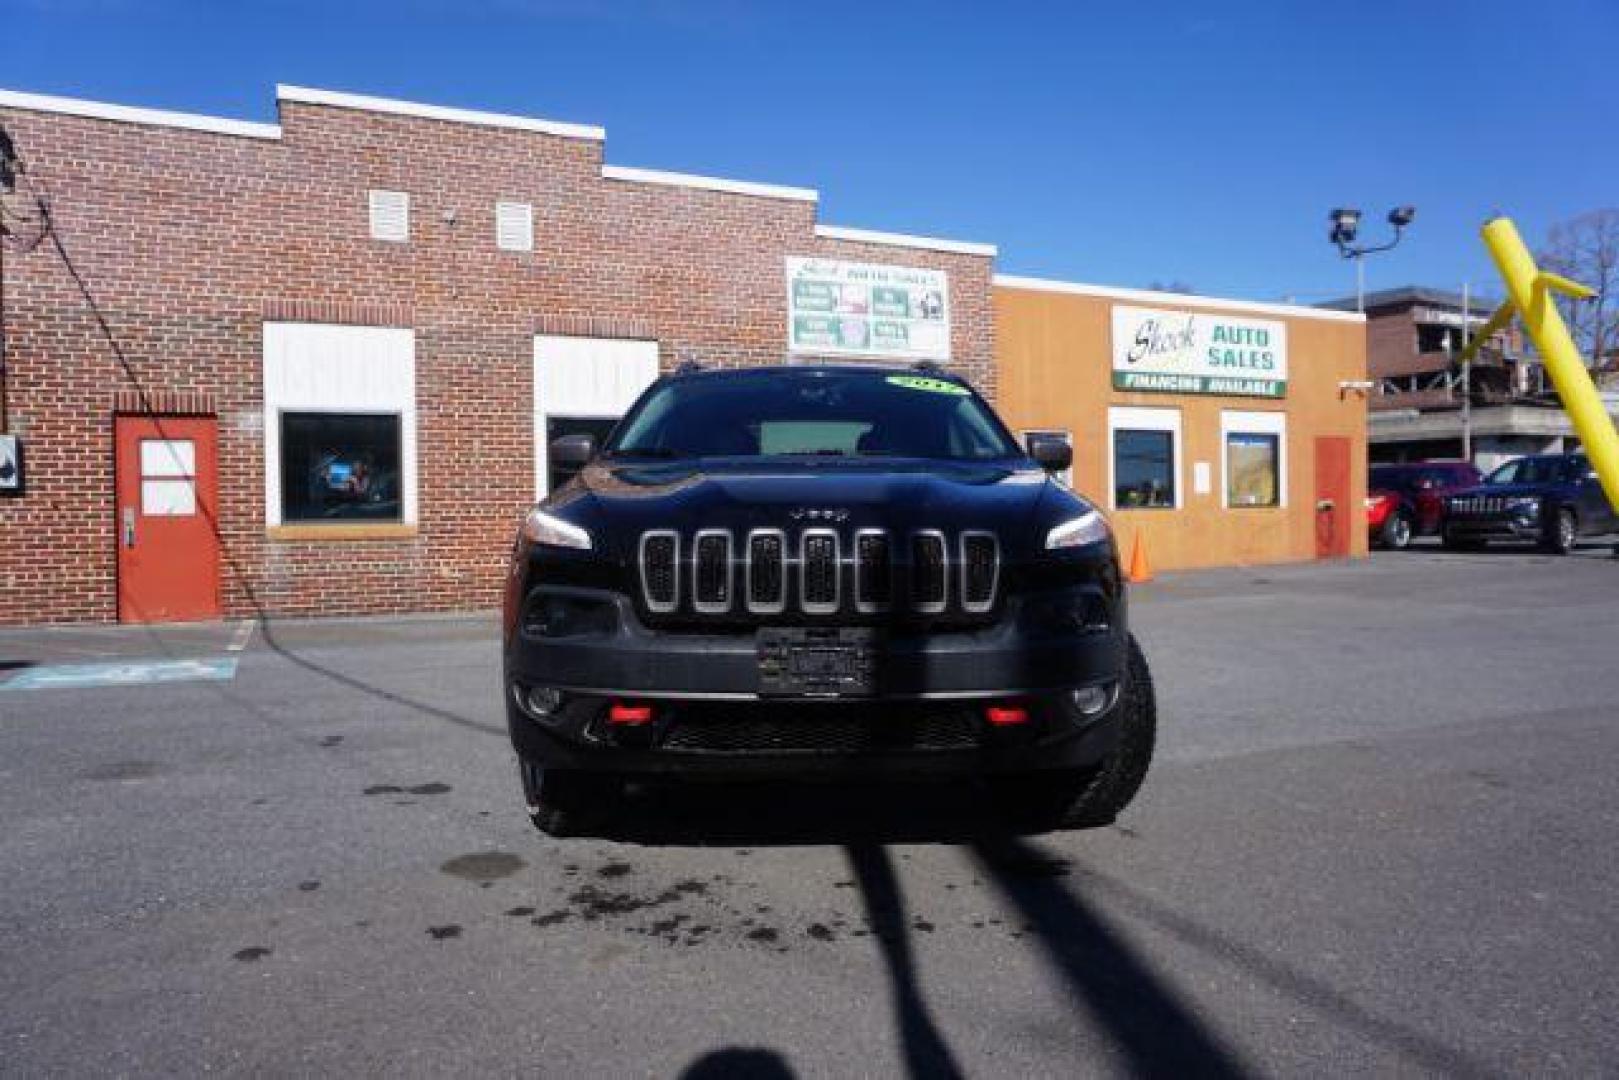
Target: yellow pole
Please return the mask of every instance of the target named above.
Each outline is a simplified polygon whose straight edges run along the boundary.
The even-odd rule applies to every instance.
[[[1619,436],[1588,371],[1550,295],[1551,288],[1589,294],[1587,290],[1540,271],[1511,220],[1500,216],[1484,225],[1483,238],[1507,288],[1509,297],[1537,348],[1575,430],[1612,506],[1619,509]]]

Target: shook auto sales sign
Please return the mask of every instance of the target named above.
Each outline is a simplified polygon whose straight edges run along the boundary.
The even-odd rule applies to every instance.
[[[950,327],[947,274],[943,271],[790,256],[786,261],[790,353],[799,354],[867,357],[912,360],[948,360],[950,356]]]
[[[1280,322],[1204,313],[1116,306],[1112,310],[1113,385],[1118,390],[1268,397],[1285,397],[1287,378],[1286,325]]]

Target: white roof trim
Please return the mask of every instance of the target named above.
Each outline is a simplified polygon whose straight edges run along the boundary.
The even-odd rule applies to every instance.
[[[1363,314],[1295,305],[1226,299],[1186,294],[1095,285],[997,273],[992,282],[998,287],[1073,294],[1178,307],[1209,308],[1293,317],[1364,323],[1366,318]]]
[[[736,194],[812,202],[818,202],[819,192],[813,189],[777,185],[631,167],[603,165],[601,172],[604,179],[653,184],[685,187]]]
[[[999,251],[995,245],[885,232],[854,228],[818,224],[815,228],[815,234],[823,238],[991,257],[995,257]]]
[[[442,121],[512,129],[566,137],[602,141],[606,136],[605,129],[600,127],[417,103],[350,93],[277,84],[277,101],[345,108]]]
[[[282,137],[279,125],[237,120],[164,110],[134,107],[16,91],[0,90],[0,106],[33,111],[53,113],[120,122],[177,128],[244,137],[274,140]]]

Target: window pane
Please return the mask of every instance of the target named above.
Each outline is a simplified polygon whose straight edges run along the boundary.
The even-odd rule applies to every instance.
[[[1274,434],[1231,433],[1227,437],[1227,463],[1228,505],[1235,507],[1273,507],[1279,505],[1279,451],[1278,436]]]
[[[1173,433],[1165,431],[1119,429],[1114,432],[1115,505],[1119,508],[1173,508],[1175,504],[1175,490]]]
[[[195,476],[195,448],[192,440],[140,440],[140,461],[141,475],[148,478],[185,477]]]
[[[196,503],[194,481],[189,479],[160,479],[156,480],[141,480],[141,512],[143,516],[190,516],[196,514]]]
[[[357,519],[402,521],[400,426],[399,415],[283,413],[281,419],[281,453],[283,522],[315,522]]]

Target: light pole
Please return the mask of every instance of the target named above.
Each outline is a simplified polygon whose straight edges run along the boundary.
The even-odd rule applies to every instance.
[[[1386,243],[1378,245],[1355,245],[1362,213],[1357,209],[1348,207],[1334,208],[1329,216],[1332,226],[1328,238],[1338,249],[1342,257],[1355,260],[1357,276],[1357,311],[1364,313],[1364,256],[1392,249],[1400,242],[1405,228],[1414,220],[1415,208],[1408,205],[1394,208],[1386,217],[1394,230],[1393,238]]]

